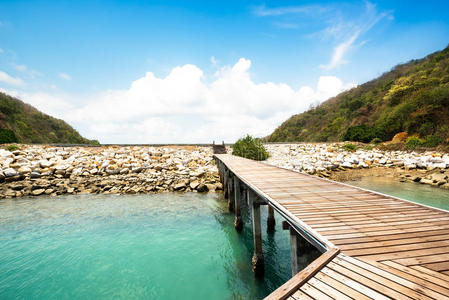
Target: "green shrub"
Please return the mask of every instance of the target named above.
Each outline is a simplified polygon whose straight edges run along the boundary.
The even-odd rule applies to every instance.
[[[346,143],[348,144],[344,144],[342,147],[342,149],[343,149],[350,152],[355,152],[357,150],[357,146],[351,143]]]
[[[0,144],[10,143],[14,143],[18,142],[18,140],[15,134],[12,130],[0,128]]]
[[[238,140],[232,147],[233,150],[232,154],[238,156],[260,161],[265,160],[270,156],[268,152],[263,145],[260,139],[247,135],[247,136]]]
[[[443,143],[443,140],[440,136],[436,135],[428,135],[425,139],[424,144],[425,146],[430,147],[435,147]]]
[[[375,138],[371,140],[371,144],[376,144],[376,145],[382,142],[382,140],[381,139],[376,137],[377,138]]]
[[[9,151],[11,152],[17,150],[19,150],[19,147],[16,145],[13,144],[9,145],[4,149]]]
[[[359,125],[357,126],[349,127],[346,132],[342,139],[345,141],[355,141],[367,143],[376,138],[382,139],[383,138],[385,134],[380,130],[375,127],[371,127],[366,125]]]
[[[417,137],[413,136],[411,137],[409,137],[405,145],[406,149],[409,150],[413,150],[420,146],[422,146],[424,145],[424,141],[423,141]]]

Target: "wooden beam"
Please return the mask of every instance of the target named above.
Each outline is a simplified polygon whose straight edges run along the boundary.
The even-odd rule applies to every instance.
[[[295,293],[298,289],[318,272],[331,261],[339,254],[340,250],[336,248],[332,248],[323,254],[315,260],[309,265],[272,293],[264,299],[267,300],[281,300],[286,299]]]

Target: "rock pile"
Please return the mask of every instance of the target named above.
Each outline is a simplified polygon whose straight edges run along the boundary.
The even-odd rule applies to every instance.
[[[426,170],[429,174],[425,175],[419,180],[413,180],[423,183],[438,185],[445,187],[443,180],[439,180],[427,177],[435,173],[438,178],[446,176],[444,172],[449,172],[449,154],[434,151],[430,151],[422,153],[403,151],[383,151],[376,149],[369,150],[359,149],[354,152],[347,151],[342,148],[342,143],[333,143],[331,144],[269,144],[265,145],[271,156],[266,163],[300,172],[327,177],[334,171],[343,171],[351,169],[357,169],[377,167],[394,168],[399,168],[407,171],[412,170]],[[409,174],[408,178],[414,177]]]
[[[145,193],[175,191],[193,191],[204,192],[218,190],[222,188],[212,156],[212,149],[208,147],[145,147],[141,146],[125,147],[68,147],[64,148],[34,145],[30,146],[22,145],[21,149],[11,152],[0,148],[0,197],[16,197],[30,195],[51,195],[83,193]]]

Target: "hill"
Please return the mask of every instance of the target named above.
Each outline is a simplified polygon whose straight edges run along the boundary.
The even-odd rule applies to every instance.
[[[25,103],[18,99],[0,92],[0,143],[10,142],[27,143],[45,143],[68,144],[98,144],[98,142],[83,138],[79,133],[64,121],[50,116],[39,111],[31,105]]]
[[[390,71],[373,80],[338,95],[324,102],[320,105],[303,113],[292,116],[267,137],[264,141],[275,142],[307,141],[316,142],[350,140],[368,142],[375,137],[384,141],[389,140],[397,133],[404,132],[424,138],[432,138],[443,141],[449,139],[449,46],[424,58],[396,66]]]

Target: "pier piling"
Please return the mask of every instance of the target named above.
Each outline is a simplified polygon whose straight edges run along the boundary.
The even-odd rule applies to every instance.
[[[322,254],[312,245],[305,239],[299,234],[297,232],[294,228],[290,227],[290,236],[291,258],[292,272],[292,276],[294,276],[312,261],[318,257]]]
[[[271,233],[275,231],[275,225],[274,208],[269,205],[267,205],[268,209],[267,226],[267,232],[271,232]]]
[[[234,178],[234,195],[235,201],[234,206],[235,218],[234,225],[235,229],[239,232],[241,232],[243,225],[241,214],[241,205],[242,199],[241,186],[240,181],[236,178]]]
[[[264,259],[262,247],[262,242],[260,210],[260,203],[257,202],[257,197],[252,191],[248,190],[247,193],[248,200],[252,208],[253,235],[254,243],[254,253],[252,259],[252,270],[256,276],[263,276],[264,272]]]
[[[230,212],[233,212],[234,210],[235,195],[234,192],[234,181],[238,179],[229,173],[227,188],[228,188],[228,208]]]

